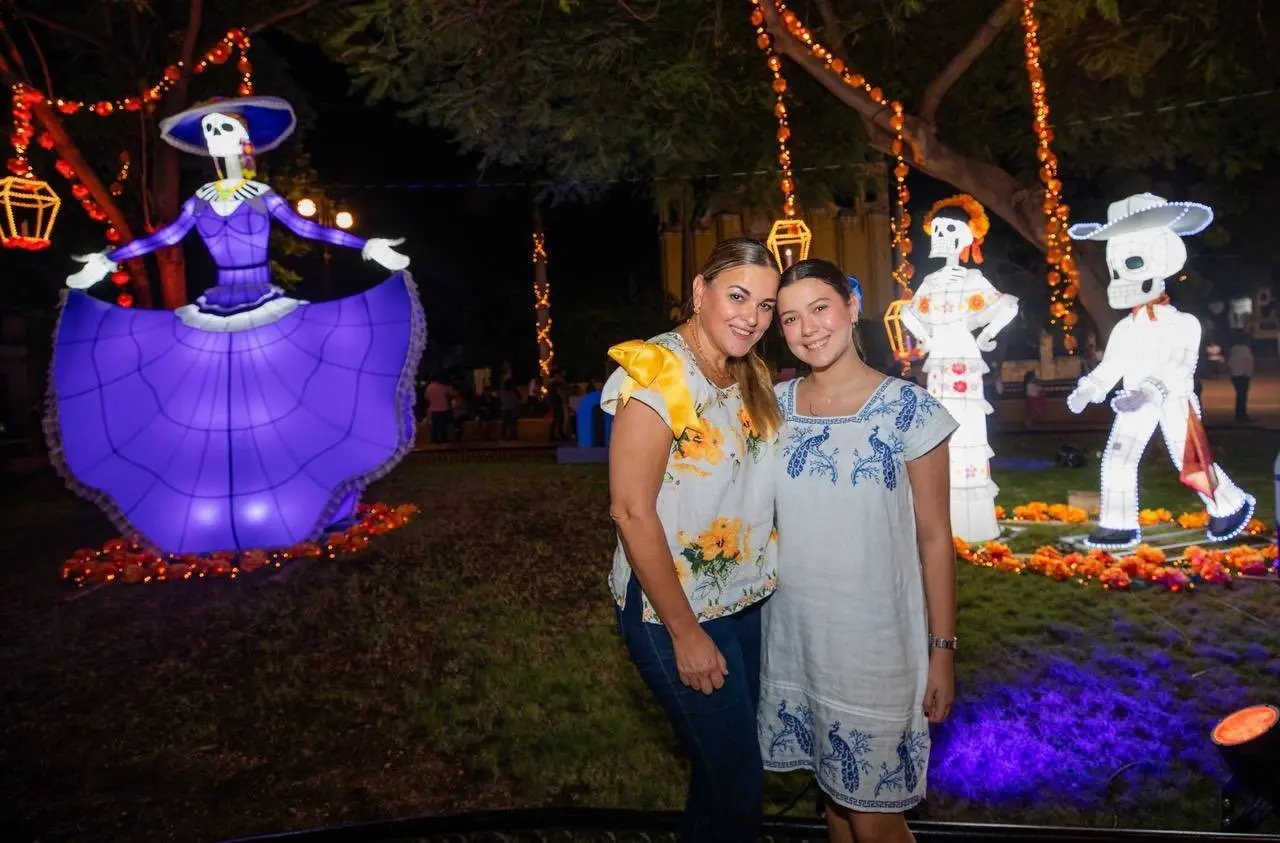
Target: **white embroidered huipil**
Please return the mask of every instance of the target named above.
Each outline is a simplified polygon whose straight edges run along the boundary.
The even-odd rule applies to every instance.
[[[863,811],[899,812],[923,799],[930,744],[928,725],[922,710],[928,667],[928,627],[908,463],[934,449],[956,429],[956,422],[923,387],[887,377],[858,413],[848,417],[810,418],[797,413],[794,380],[777,387],[785,418],[776,464],[779,585],[763,610],[764,642],[758,726],[761,754],[767,770],[814,770],[822,790],[842,805]]]

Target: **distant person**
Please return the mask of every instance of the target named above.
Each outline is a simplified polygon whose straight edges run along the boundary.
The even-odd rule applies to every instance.
[[[1027,417],[1027,427],[1033,426],[1043,421],[1047,408],[1047,400],[1043,393],[1043,388],[1035,370],[1029,370],[1023,378]]]
[[[1242,424],[1252,421],[1247,414],[1247,407],[1250,384],[1254,373],[1254,357],[1251,346],[1251,338],[1247,332],[1238,331],[1228,352],[1227,367],[1236,395],[1235,408],[1235,421]]]
[[[501,424],[500,437],[501,441],[514,441],[518,439],[518,421],[521,409],[522,399],[514,378],[508,377],[505,381],[499,399]]]
[[[547,400],[550,406],[550,411],[552,420],[549,433],[549,440],[553,442],[567,441],[570,437],[567,428],[567,422],[569,407],[568,402],[567,385],[560,370],[554,370],[548,385]]]
[[[454,432],[455,441],[460,443],[463,439],[465,423],[472,418],[470,403],[467,396],[460,388],[455,387],[450,389],[450,396],[452,416],[451,420]]]
[[[425,392],[431,444],[445,444],[448,440],[448,434],[452,416],[449,388],[433,374],[426,388]]]

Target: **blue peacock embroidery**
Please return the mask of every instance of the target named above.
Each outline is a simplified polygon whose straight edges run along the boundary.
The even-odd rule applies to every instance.
[[[893,427],[901,432],[921,428],[931,420],[941,404],[928,393],[910,383],[903,383],[896,398],[889,400],[880,395],[867,407],[865,414],[867,419],[884,416],[893,416]]]
[[[871,735],[853,728],[848,731],[847,739],[840,734],[841,726],[837,720],[831,726],[827,736],[830,752],[823,754],[820,760],[820,769],[824,772],[838,772],[844,788],[850,792],[858,791],[861,781],[861,775],[871,773],[871,763],[864,757],[871,752]]]
[[[886,762],[881,762],[881,770],[874,794],[878,797],[884,790],[911,793],[915,792],[927,765],[927,744],[928,732],[921,730],[906,730],[901,736],[896,749],[898,760],[897,766],[891,769]]]
[[[888,436],[886,441],[880,438],[880,426],[875,426],[868,437],[871,453],[863,457],[858,449],[853,450],[854,466],[850,477],[852,485],[857,486],[860,480],[870,480],[881,484],[891,491],[897,488],[901,466],[900,458],[905,452],[905,445],[901,439],[896,436]]]
[[[790,433],[790,443],[783,448],[783,455],[787,460],[786,468],[788,476],[792,478],[799,477],[808,465],[808,475],[825,475],[829,477],[833,485],[837,482],[838,471],[836,462],[837,448],[827,452],[820,447],[830,438],[830,425],[825,425],[815,434],[815,426],[808,425],[795,427]]]
[[[804,705],[797,705],[794,713],[787,712],[787,700],[781,700],[778,705],[777,718],[783,727],[779,729],[769,725],[771,736],[768,755],[772,758],[779,752],[791,752],[797,750],[807,757],[813,757],[815,740],[812,709]]]

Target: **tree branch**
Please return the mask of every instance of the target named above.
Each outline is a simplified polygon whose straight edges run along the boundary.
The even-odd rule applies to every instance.
[[[830,0],[816,0],[817,7],[834,54],[848,65],[849,59],[844,43],[844,34],[841,29],[839,19],[835,12]]]
[[[245,31],[250,34],[255,34],[271,27],[275,26],[288,19],[302,14],[321,4],[325,0],[305,0],[292,8],[286,9],[269,16],[250,27]]]
[[[911,166],[972,196],[1013,228],[1021,237],[1041,251],[1046,249],[1044,214],[1041,205],[1042,187],[1026,185],[999,166],[965,156],[938,139],[933,123],[904,112],[903,138],[907,147],[902,154]],[[848,85],[813,55],[810,48],[791,35],[780,20],[773,2],[764,2],[759,5],[765,15],[765,27],[773,37],[775,51],[791,59],[837,98],[856,112],[864,125],[871,147],[889,156],[896,133],[889,124],[892,112],[889,107],[874,102],[865,90]],[[1079,295],[1104,337],[1119,318],[1108,306],[1105,297],[1105,277],[1095,269],[1096,250],[1080,248],[1077,262],[1082,281]]]
[[[32,114],[53,140],[55,150],[72,168],[76,176],[87,189],[94,202],[107,214],[108,222],[118,230],[126,242],[133,239],[129,224],[114,199],[63,127],[57,113],[45,98],[31,106]],[[129,262],[130,268],[139,282],[136,286],[138,303],[142,308],[150,305],[149,289],[145,283],[147,277],[145,265],[139,260]],[[22,81],[4,56],[0,54],[0,79],[6,87],[15,85]]]
[[[50,97],[54,97],[54,92],[52,76],[43,51],[25,16],[21,11],[15,8],[15,12],[23,26],[41,67],[46,85],[46,94]]]
[[[89,44],[102,51],[107,52],[109,47],[100,40],[67,25],[24,10],[20,12],[23,18],[33,21],[49,29],[77,39]]]
[[[1018,10],[1020,0],[1002,0],[968,42],[925,89],[919,112],[920,118],[930,123],[936,122],[936,113],[947,92],[958,81],[974,62],[991,44],[1004,26],[1013,19]]]

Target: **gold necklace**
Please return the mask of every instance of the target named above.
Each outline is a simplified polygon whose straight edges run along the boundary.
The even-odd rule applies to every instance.
[[[699,360],[700,364],[709,372],[713,381],[718,387],[723,383],[723,388],[732,385],[733,379],[732,375],[724,368],[717,370],[710,362],[702,346],[700,338],[700,329],[697,323],[696,315],[691,321],[695,349],[695,355]]]

